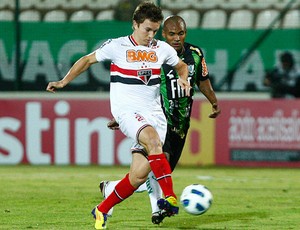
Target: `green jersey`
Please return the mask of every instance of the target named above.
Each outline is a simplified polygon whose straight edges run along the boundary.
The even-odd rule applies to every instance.
[[[162,66],[161,73],[161,88],[160,88],[162,99],[163,108],[167,118],[168,124],[175,131],[181,136],[184,137],[189,129],[190,123],[191,109],[192,111],[193,96],[195,91],[195,87],[199,85],[201,81],[208,79],[208,73],[207,68],[203,54],[202,50],[198,47],[188,43],[184,43],[184,51],[179,56],[188,66],[189,75],[188,80],[192,88],[190,92],[190,96],[187,96],[185,92],[178,84],[178,75],[174,69],[170,66],[165,64]]]

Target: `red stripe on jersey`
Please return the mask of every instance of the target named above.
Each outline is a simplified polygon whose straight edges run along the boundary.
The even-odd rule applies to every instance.
[[[145,69],[133,70],[125,69],[121,68],[116,65],[112,63],[111,66],[110,70],[115,72],[118,72],[122,74],[133,76],[138,76],[138,71],[143,70],[148,70],[150,69]],[[151,69],[152,71],[152,75],[160,75],[161,71],[160,69]]]
[[[135,40],[131,34],[129,37],[129,38],[132,43],[136,46],[138,46],[138,44]]]

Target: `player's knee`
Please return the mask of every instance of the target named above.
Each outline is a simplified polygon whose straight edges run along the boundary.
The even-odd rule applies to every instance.
[[[158,151],[161,152],[162,150],[162,146],[161,141],[157,138],[149,138],[146,144],[150,154],[153,153],[157,153]]]
[[[157,151],[162,151],[162,146],[160,138],[158,134],[152,126],[147,126],[146,128],[142,130],[139,137],[139,141],[147,150],[148,154],[157,153]]]

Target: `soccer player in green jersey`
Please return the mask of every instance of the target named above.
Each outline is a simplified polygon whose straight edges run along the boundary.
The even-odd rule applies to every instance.
[[[167,135],[163,148],[164,152],[170,155],[169,160],[172,169],[173,171],[181,155],[182,151],[190,124],[190,119],[195,88],[198,87],[201,92],[208,99],[212,106],[212,113],[208,116],[211,118],[215,118],[221,113],[218,102],[210,81],[207,67],[202,50],[197,46],[185,42],[186,34],[187,33],[185,21],[179,16],[170,16],[165,21],[163,27],[163,36],[168,44],[169,44],[176,50],[179,57],[188,65],[189,73],[188,79],[192,88],[189,96],[187,96],[177,83],[178,77],[177,73],[171,66],[165,65],[162,66],[161,77],[161,85],[160,89],[162,97],[164,110],[167,117],[168,124]]]
[[[208,100],[212,106],[212,112],[208,117],[215,118],[221,113],[216,96],[209,79],[209,75],[203,52],[199,47],[185,42],[187,31],[185,21],[179,16],[170,16],[164,21],[162,34],[168,44],[169,44],[176,50],[179,57],[188,65],[189,73],[188,80],[192,88],[189,96],[182,90],[178,84],[179,77],[174,68],[168,65],[163,65],[161,69],[161,84],[160,88],[163,108],[164,109],[168,124],[165,142],[163,146],[163,150],[169,161],[172,171],[175,169],[182,152],[190,125],[190,119],[195,88],[198,87],[201,92]],[[146,184],[150,199],[152,210],[152,222],[159,225],[168,214],[159,208],[160,204],[158,201],[162,194],[158,184],[155,180],[154,174],[150,173]],[[100,189],[104,197],[113,191],[116,181],[102,181],[100,184]],[[118,124],[113,119],[107,126],[112,129],[118,129]]]

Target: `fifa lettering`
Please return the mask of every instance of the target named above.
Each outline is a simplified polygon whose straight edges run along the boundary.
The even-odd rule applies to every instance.
[[[172,98],[177,98],[186,97],[186,93],[184,89],[182,89],[178,83],[179,78],[175,78],[170,81],[171,82],[170,85],[172,94]],[[190,84],[191,84],[191,77],[187,77],[189,78],[187,79]]]
[[[157,57],[156,52],[152,51],[146,52],[148,51],[136,50],[128,50],[126,60],[129,62],[157,62]]]

